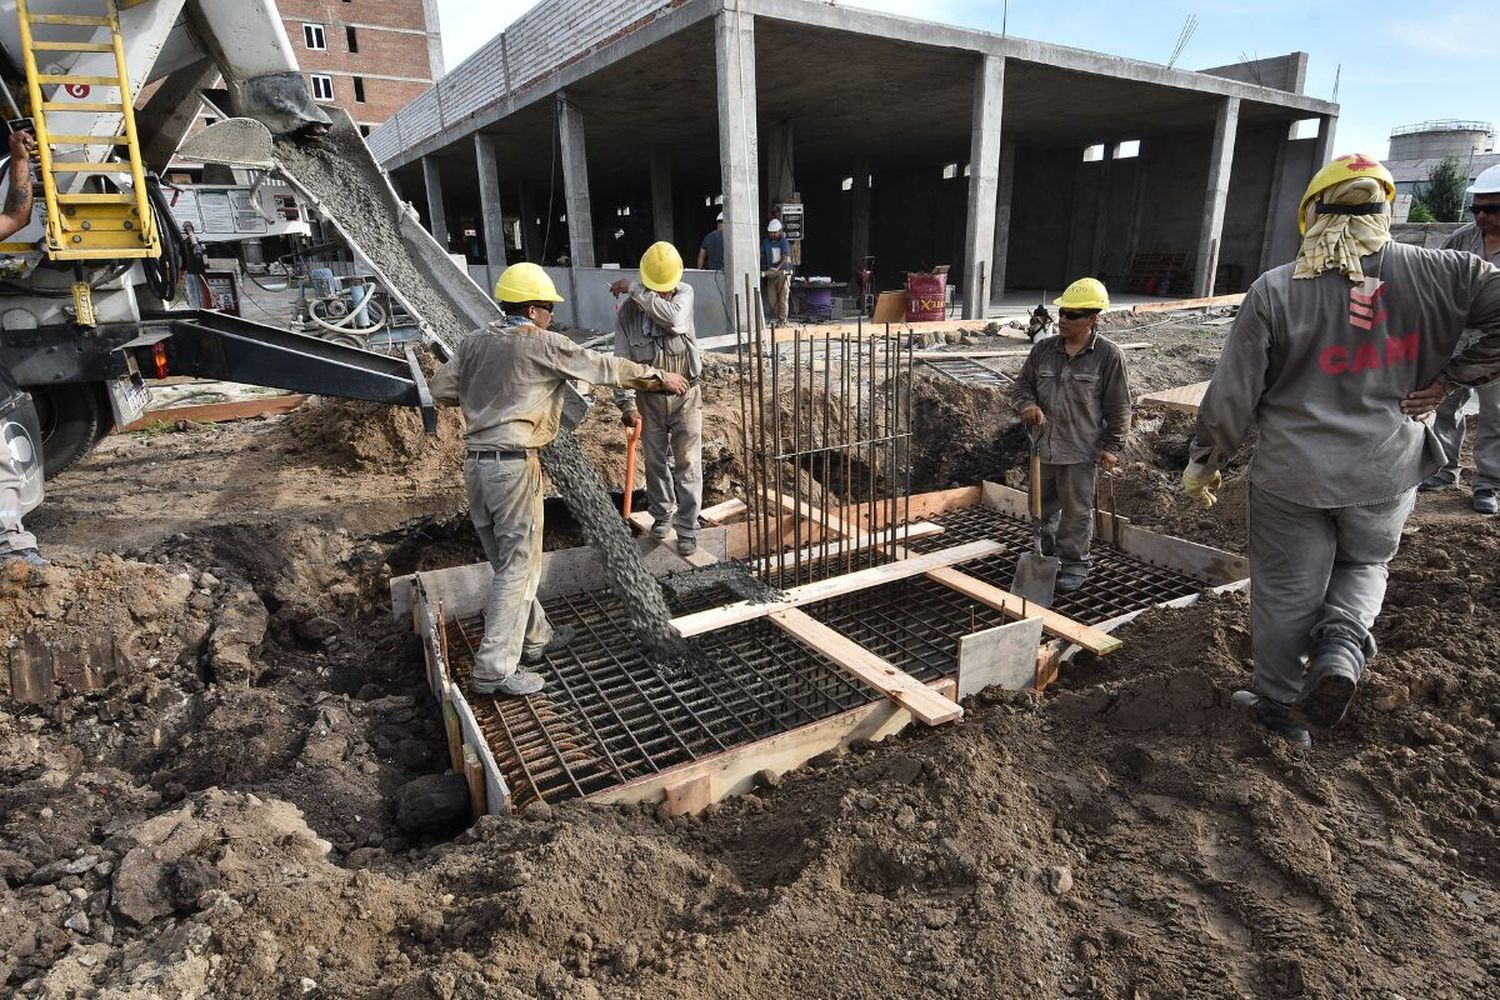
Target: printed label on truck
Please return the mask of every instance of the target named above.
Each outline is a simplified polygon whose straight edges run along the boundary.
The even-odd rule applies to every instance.
[[[149,407],[151,400],[150,390],[145,384],[136,382],[130,375],[109,381],[105,385],[110,401],[116,428],[123,428],[141,418]]]

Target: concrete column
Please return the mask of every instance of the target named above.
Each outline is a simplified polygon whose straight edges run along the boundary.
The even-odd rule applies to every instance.
[[[987,308],[998,196],[1005,57],[985,55],[975,77],[972,113],[972,127],[963,285],[963,315],[965,319],[983,319]]]
[[[566,92],[558,92],[557,105],[571,262],[573,267],[595,267],[596,259],[593,238],[592,210],[588,179],[583,117],[580,111],[569,102]]]
[[[1211,296],[1220,245],[1232,167],[1239,109],[1239,97],[1226,97],[1221,100],[1216,119],[1194,275],[1193,297]]]
[[[487,264],[488,285],[493,285],[506,265],[506,245],[498,164],[493,136],[476,131],[473,136],[478,174],[482,228]]]
[[[650,152],[650,173],[653,213],[653,226],[654,240],[675,243],[674,230],[674,207],[670,153],[665,147],[652,146]]]
[[[775,124],[768,132],[764,148],[765,152],[767,192],[768,201],[774,205],[791,201],[796,191],[793,154],[794,128],[792,121],[783,120]]]
[[[446,249],[448,245],[448,233],[441,179],[438,166],[434,158],[430,156],[422,156],[421,163],[428,207],[428,227],[429,231],[438,244]]]
[[[754,16],[726,10],[715,16],[715,46],[721,180],[723,194],[725,265],[731,304],[735,293],[743,294],[747,279],[752,288],[759,288],[759,217],[757,115]]]
[[[857,276],[869,252],[870,234],[871,191],[869,185],[871,168],[868,160],[861,158],[853,161],[852,167],[851,242],[849,281],[855,296],[858,296]]]
[[[1316,141],[1313,169],[1314,173],[1330,162],[1334,155],[1334,144],[1338,120],[1338,115],[1328,115],[1319,117],[1319,134]]]
[[[1013,196],[1016,143],[1002,141],[992,254],[989,281],[989,302],[997,306],[1003,299],[1005,290],[1012,200]]]
[[[1262,273],[1279,263],[1272,259],[1278,228],[1284,223],[1282,204],[1285,186],[1286,155],[1288,142],[1287,134],[1283,133],[1276,138],[1276,149],[1272,171],[1272,181],[1264,220],[1260,254],[1258,260],[1258,272]]]

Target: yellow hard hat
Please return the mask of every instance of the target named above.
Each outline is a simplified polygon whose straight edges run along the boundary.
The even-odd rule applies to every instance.
[[[1061,296],[1053,300],[1055,305],[1061,308],[1077,310],[1102,310],[1109,307],[1109,298],[1105,286],[1095,278],[1085,277],[1077,280],[1068,286]]]
[[[640,260],[641,282],[649,289],[662,293],[671,292],[679,286],[684,270],[684,264],[678,251],[672,243],[661,241],[651,244]]]
[[[524,262],[508,266],[498,280],[495,287],[495,296],[499,301],[509,303],[525,303],[541,301],[559,303],[565,301],[558,293],[552,280],[539,264]]]
[[[1348,180],[1361,177],[1371,177],[1379,180],[1385,191],[1387,203],[1395,200],[1396,192],[1393,176],[1380,161],[1360,153],[1337,157],[1322,168],[1310,181],[1299,205],[1298,219],[1300,232],[1306,234],[1308,205],[1324,190]]]

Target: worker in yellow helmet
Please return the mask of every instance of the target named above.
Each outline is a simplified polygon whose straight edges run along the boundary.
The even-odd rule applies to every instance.
[[[1383,604],[1387,575],[1420,482],[1443,464],[1443,450],[1424,417],[1454,388],[1479,386],[1500,375],[1500,271],[1478,255],[1418,248],[1390,241],[1388,206],[1395,194],[1392,176],[1378,160],[1358,154],[1337,158],[1311,178],[1298,214],[1303,240],[1295,261],[1267,272],[1250,285],[1200,408],[1183,484],[1188,494],[1211,506],[1225,467],[1255,424],[1259,431],[1249,472],[1248,506],[1253,679],[1233,700],[1274,733],[1301,747],[1311,746],[1310,728],[1329,728],[1344,716],[1374,645],[1370,632]],[[1474,341],[1454,354],[1465,326],[1478,331]]]
[[[684,265],[677,248],[663,240],[650,246],[640,260],[639,281],[616,280],[610,291],[625,298],[617,311],[615,355],[683,376],[692,386],[682,397],[648,396],[639,399],[628,388],[615,392],[626,428],[644,423],[643,436],[647,494],[653,522],[651,536],[662,541],[675,529],[677,552],[685,557],[695,552],[702,495],[702,395],[697,383],[703,366],[694,326],[694,290],[682,281]]]
[[[536,598],[541,573],[543,500],[538,450],[551,443],[561,428],[565,386],[569,380],[681,395],[689,388],[683,377],[588,350],[550,329],[554,305],[563,301],[549,276],[535,263],[508,266],[495,286],[505,317],[466,336],[429,384],[433,398],[439,404],[460,406],[465,417],[467,454],[463,471],[471,518],[494,573],[485,608],[485,633],[474,659],[472,689],[476,694],[527,695],[543,689],[542,675],[517,668],[521,662],[534,665],[569,641],[571,630],[553,630]]]
[[[1095,278],[1082,278],[1072,283],[1054,303],[1059,308],[1058,333],[1036,340],[1011,391],[1011,405],[1027,428],[1041,460],[1042,550],[1060,558],[1056,590],[1064,592],[1077,590],[1085,584],[1091,564],[1090,550],[1094,521],[1094,498],[1097,469],[1111,470],[1117,465],[1129,430],[1131,401],[1124,355],[1117,346],[1097,333],[1098,315],[1110,305],[1106,287]]]

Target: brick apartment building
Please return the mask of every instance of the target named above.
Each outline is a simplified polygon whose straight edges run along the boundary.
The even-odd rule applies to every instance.
[[[443,61],[436,0],[279,0],[278,9],[311,93],[318,101],[343,107],[366,135],[430,87],[442,75]]]

